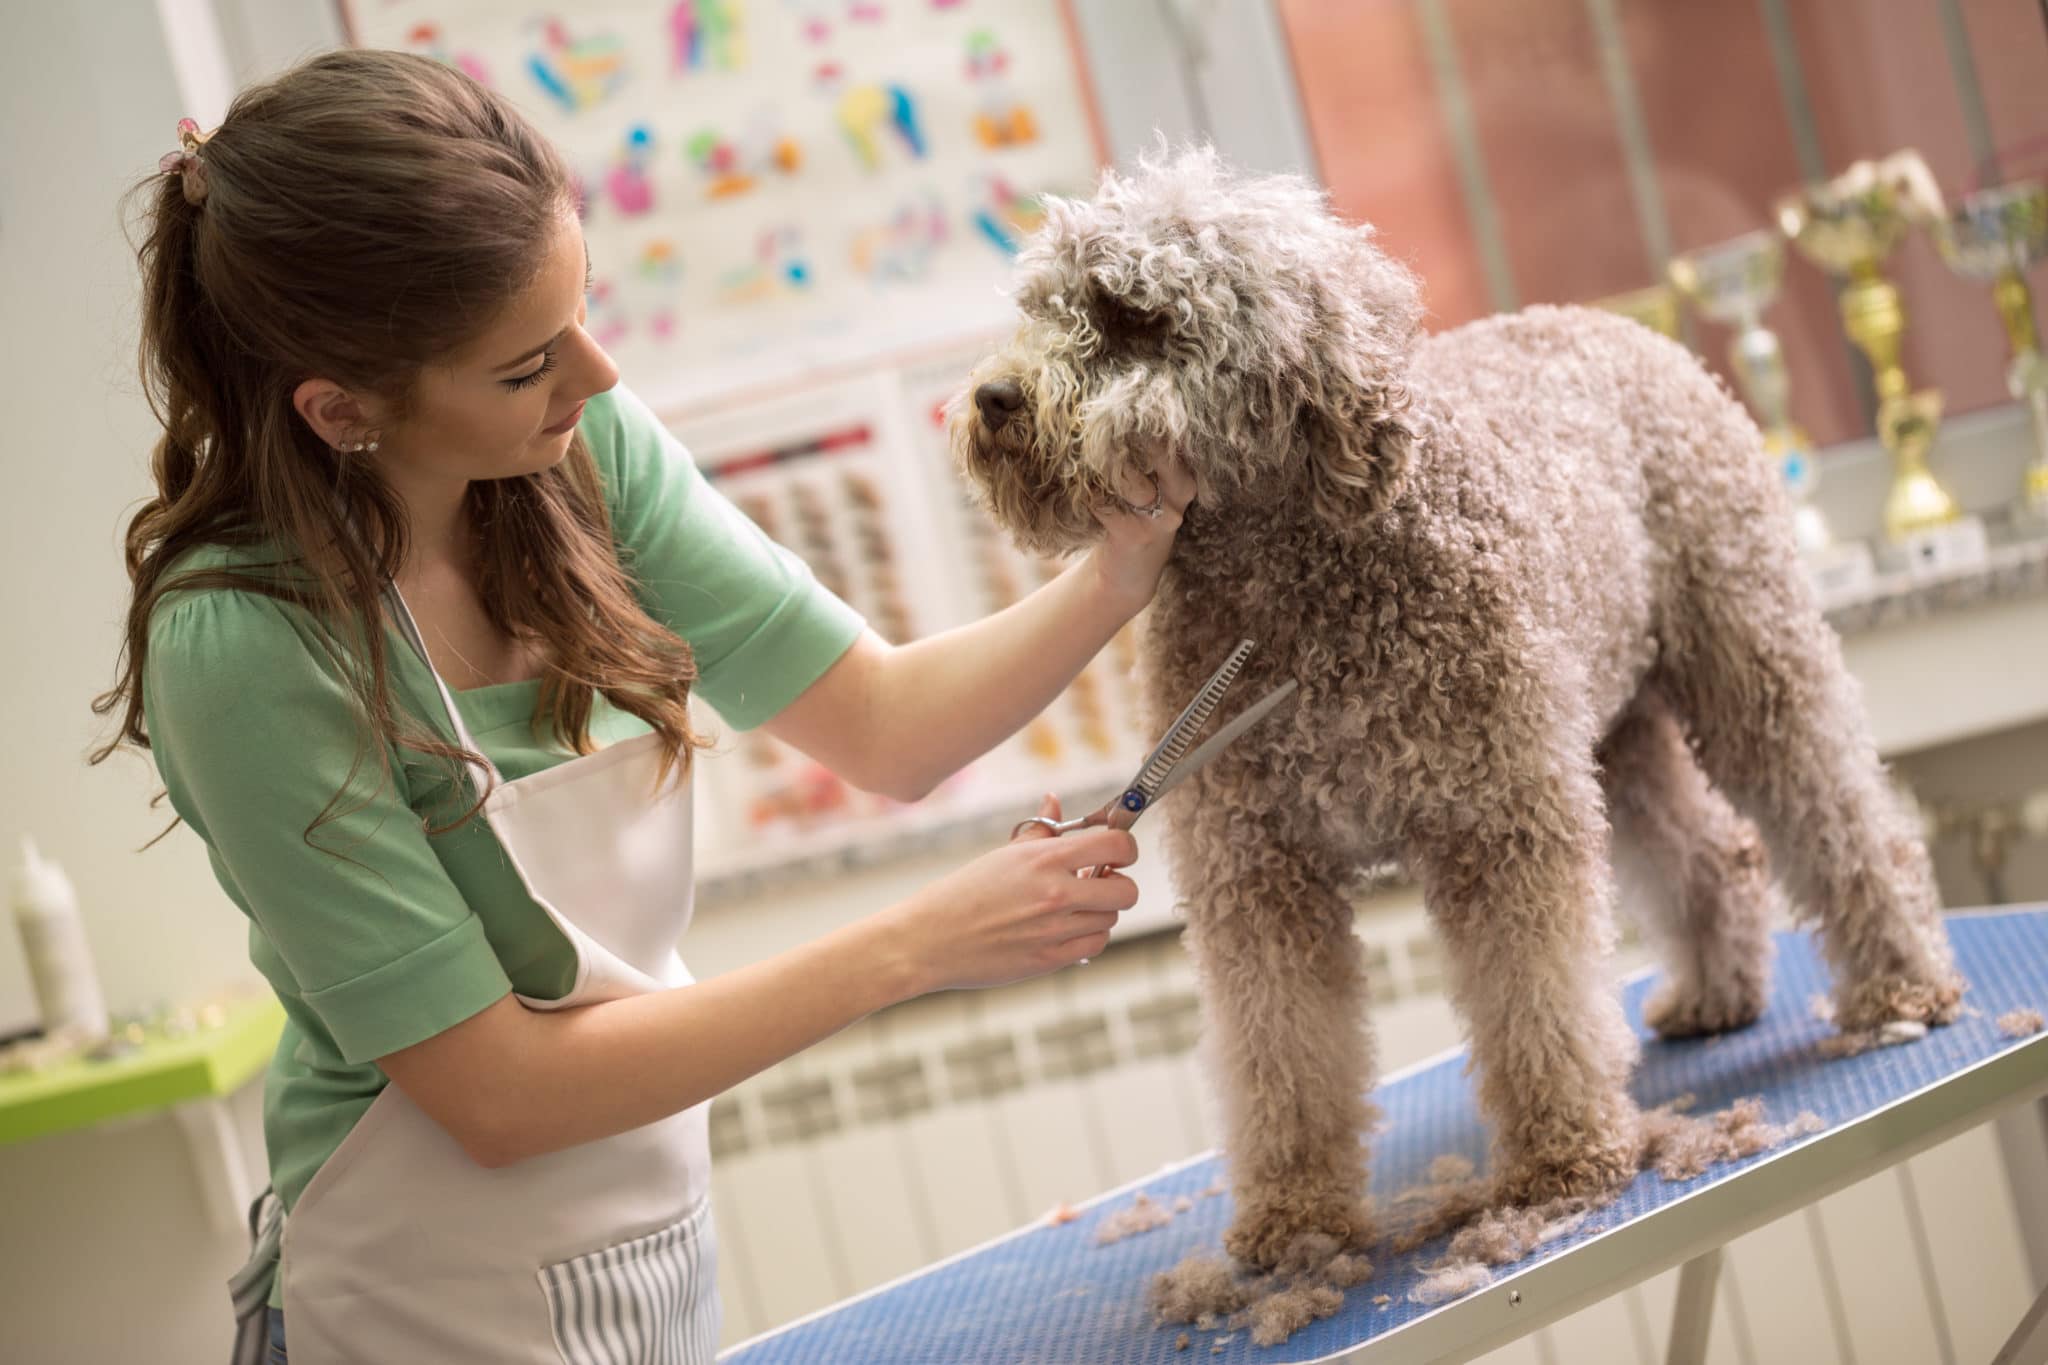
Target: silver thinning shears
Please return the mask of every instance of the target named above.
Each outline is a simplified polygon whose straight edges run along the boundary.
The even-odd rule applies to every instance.
[[[1144,762],[1135,778],[1122,793],[1089,815],[1056,821],[1043,815],[1020,821],[1010,832],[1013,839],[1028,826],[1040,826],[1055,836],[1087,827],[1101,826],[1128,831],[1145,810],[1205,765],[1242,734],[1265,717],[1296,690],[1296,681],[1289,679],[1254,702],[1190,753],[1188,748],[1234,682],[1256,643],[1248,638],[1240,642],[1189,703]],[[1100,865],[1082,875],[1099,878],[1110,870]]]

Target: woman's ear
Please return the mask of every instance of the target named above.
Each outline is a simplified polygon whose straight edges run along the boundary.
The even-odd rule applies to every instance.
[[[293,391],[293,407],[318,438],[331,448],[340,450],[366,439],[370,423],[360,403],[342,387],[331,380],[315,378],[302,381]]]

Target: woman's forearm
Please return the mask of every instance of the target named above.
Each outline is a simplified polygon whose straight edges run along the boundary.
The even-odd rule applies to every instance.
[[[1135,904],[1138,888],[1127,876],[1082,877],[1085,867],[1127,867],[1138,855],[1129,832],[1097,828],[1060,839],[1032,830],[976,858],[892,906],[760,962],[689,985],[556,1011],[530,1008],[509,992],[463,1022],[377,1060],[384,1073],[480,1165],[498,1168],[640,1128],[712,1099],[879,1009],[932,991],[999,985],[1052,971],[1101,951],[1120,913]]]
[[[1054,701],[1143,604],[1106,584],[1093,554],[1083,557],[1027,597],[990,616],[896,648],[889,656],[875,709],[874,755],[882,790],[919,796],[1023,727]]]
[[[764,961],[679,989],[655,992],[558,1012],[533,1011],[509,999],[492,1008],[502,1016],[485,1027],[504,1030],[494,1042],[495,1054],[518,1062],[491,1069],[479,1082],[489,1090],[489,1137],[471,1152],[486,1165],[501,1166],[631,1130],[708,1100],[878,1010],[925,989],[884,921],[871,917]]]
[[[913,801],[1008,737],[1045,709],[1152,596],[1170,556],[1175,536],[1197,490],[1184,460],[1175,452],[1164,452],[1140,467],[1118,494],[1124,510],[1111,503],[1096,511],[1102,534],[1085,556],[1035,593],[993,615],[919,641],[892,647],[870,632],[770,723],[770,732],[867,790]]]

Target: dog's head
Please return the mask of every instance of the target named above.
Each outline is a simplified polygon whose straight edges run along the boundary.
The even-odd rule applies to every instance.
[[[1211,148],[1171,156],[1158,152],[1129,177],[1107,172],[1093,201],[1049,200],[1045,224],[1020,256],[1016,299],[1024,319],[1009,344],[979,365],[948,410],[954,454],[999,521],[1026,547],[1044,553],[1070,552],[1101,534],[1094,511],[1113,504],[1119,488],[1144,489],[1150,464],[1175,450],[1187,461],[1204,508],[1264,494],[1310,497],[1324,519],[1366,516],[1385,504],[1408,456],[1404,371],[1421,310],[1414,276],[1370,244],[1371,230],[1333,218],[1319,189],[1296,176],[1238,177],[1226,171]]]

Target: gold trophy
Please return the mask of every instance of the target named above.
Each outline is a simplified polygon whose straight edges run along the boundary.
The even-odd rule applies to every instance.
[[[1661,283],[1594,300],[1590,306],[1624,316],[1674,340],[1680,339],[1680,321],[1679,302],[1670,285]]]
[[[1801,549],[1817,568],[1825,561],[1841,559],[1847,547],[1836,546],[1822,512],[1811,500],[1817,476],[1810,439],[1789,415],[1789,374],[1778,338],[1760,320],[1781,286],[1784,251],[1782,240],[1774,230],[1760,229],[1671,259],[1666,270],[1673,285],[1703,316],[1737,329],[1727,355],[1744,396],[1764,432],[1766,452],[1778,460],[1795,503],[1795,527]],[[1865,550],[1860,556],[1867,576],[1868,554]],[[1843,576],[1841,570],[1823,577]]]
[[[1885,532],[1894,552],[1902,554],[1907,567],[1939,569],[1984,557],[1982,522],[1964,516],[1926,464],[1943,409],[1938,389],[1912,390],[1899,357],[1906,318],[1898,290],[1879,268],[1911,224],[1944,216],[1939,191],[1918,152],[1902,151],[1877,162],[1859,161],[1831,181],[1782,196],[1776,210],[1780,228],[1808,260],[1848,279],[1838,299],[1846,333],[1870,361],[1878,401],[1875,432],[1893,460],[1894,478],[1884,509]]]
[[[1950,266],[1965,277],[1993,283],[1993,300],[2006,329],[2013,358],[2006,376],[2011,394],[2030,409],[2034,449],[2024,477],[2020,517],[2038,524],[2048,523],[2048,357],[2044,357],[2033,317],[2032,300],[2023,272],[2048,254],[2048,187],[2036,180],[1995,187],[1967,196],[1953,213],[1937,221],[1934,231],[1936,243]]]

